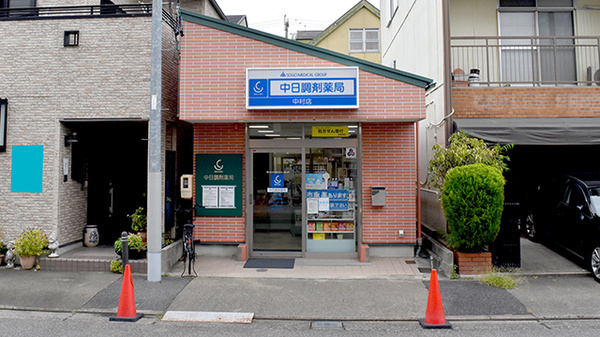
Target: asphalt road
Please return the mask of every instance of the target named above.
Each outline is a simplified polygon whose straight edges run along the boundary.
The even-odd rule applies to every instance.
[[[417,322],[343,321],[341,327],[315,328],[313,322],[301,320],[256,320],[250,324],[232,324],[164,322],[155,317],[143,318],[136,323],[110,322],[107,315],[14,311],[0,310],[0,327],[2,335],[14,337],[45,336],[77,337],[84,336],[162,336],[247,336],[385,336],[447,336],[476,337],[499,336],[597,336],[600,329],[600,320],[554,320],[538,321],[534,320],[520,321],[464,321],[454,322],[452,330],[428,330],[421,328]]]

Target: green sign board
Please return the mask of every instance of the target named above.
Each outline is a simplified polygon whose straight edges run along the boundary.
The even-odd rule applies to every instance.
[[[201,205],[196,207],[196,216],[242,216],[242,177],[243,171],[242,154],[196,154],[196,204]]]

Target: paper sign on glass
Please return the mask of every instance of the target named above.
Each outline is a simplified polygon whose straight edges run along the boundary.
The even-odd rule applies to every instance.
[[[307,198],[307,214],[318,214],[319,200],[318,198]]]
[[[329,211],[329,198],[318,198],[318,211],[322,211],[326,212]]]

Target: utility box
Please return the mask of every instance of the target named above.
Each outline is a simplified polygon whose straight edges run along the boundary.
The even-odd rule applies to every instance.
[[[181,198],[184,199],[191,199],[192,197],[192,180],[193,176],[190,174],[185,174],[181,176],[180,184],[180,188]]]
[[[371,188],[372,206],[385,206],[386,204],[386,187],[382,186],[372,186]]]

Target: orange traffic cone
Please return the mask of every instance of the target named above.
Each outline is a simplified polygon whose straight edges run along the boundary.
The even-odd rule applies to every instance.
[[[131,268],[129,264],[127,264],[124,269],[122,285],[120,297],[117,314],[110,317],[109,321],[123,321],[134,322],[140,319],[144,314],[137,314],[136,311],[135,297],[134,290],[131,273]]]
[[[428,297],[428,301],[425,319],[420,319],[419,322],[423,328],[434,329],[450,329],[453,327],[445,319],[443,306],[438,282],[437,273],[436,269],[432,269],[430,280],[429,292]]]

